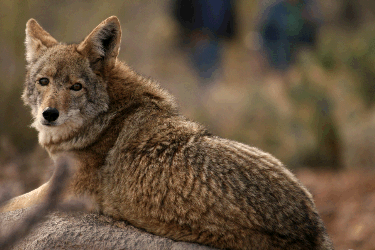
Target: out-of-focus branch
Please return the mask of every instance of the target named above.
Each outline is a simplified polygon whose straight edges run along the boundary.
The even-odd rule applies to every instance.
[[[81,197],[80,198],[72,199],[66,202],[59,204],[58,205],[56,209],[60,211],[67,212],[86,211],[94,211],[94,205],[90,199],[89,198]]]
[[[51,180],[51,184],[46,198],[44,202],[36,207],[23,221],[14,227],[8,230],[8,232],[0,238],[0,249],[8,249],[12,247],[16,242],[23,238],[39,223],[44,220],[46,214],[50,211],[57,208],[58,203],[61,199],[61,195],[66,184],[71,174],[72,169],[72,165],[70,160],[66,157],[61,157],[56,163],[56,168]],[[3,199],[3,203],[8,199],[6,197],[0,200],[0,206]],[[68,208],[63,210],[69,210]]]
[[[4,188],[4,191],[0,193],[0,207],[2,207],[6,202],[12,198],[11,192],[7,190],[9,189],[8,188]]]

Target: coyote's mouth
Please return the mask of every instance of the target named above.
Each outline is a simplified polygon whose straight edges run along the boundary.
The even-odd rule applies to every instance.
[[[54,122],[42,121],[42,123],[41,121],[42,125],[50,127],[56,126],[58,125]]]

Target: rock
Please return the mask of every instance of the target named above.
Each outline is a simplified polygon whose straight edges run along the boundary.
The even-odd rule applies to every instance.
[[[179,242],[151,234],[134,227],[123,221],[118,221],[106,216],[95,214],[89,214],[81,212],[68,213],[62,212],[50,212],[42,222],[35,226],[25,238],[19,240],[13,249],[28,249],[32,250],[45,249],[98,249],[103,250],[107,249],[148,250],[208,250],[212,248],[196,244],[184,242]],[[3,235],[5,230],[12,228],[23,220],[30,212],[33,208],[27,208],[0,214],[0,231]]]

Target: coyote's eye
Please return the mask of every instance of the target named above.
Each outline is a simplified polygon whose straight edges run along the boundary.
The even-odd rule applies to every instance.
[[[82,89],[82,84],[78,83],[74,83],[76,84],[72,85],[70,89],[76,91],[78,91]]]
[[[49,79],[47,78],[40,78],[42,79],[38,79],[40,80],[38,81],[41,86],[45,86],[49,84]]]

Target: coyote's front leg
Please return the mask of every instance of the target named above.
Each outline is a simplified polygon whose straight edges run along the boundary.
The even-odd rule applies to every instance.
[[[0,213],[17,210],[18,209],[30,207],[34,205],[42,204],[47,205],[46,209],[50,209],[54,207],[59,203],[68,202],[74,201],[76,197],[70,190],[69,186],[70,182],[69,180],[73,173],[72,172],[73,160],[66,156],[60,156],[62,157],[57,157],[55,163],[56,167],[54,173],[49,181],[44,184],[38,188],[30,192],[14,198],[9,201],[2,207],[0,207]],[[90,203],[87,201],[87,210]]]
[[[5,206],[0,208],[0,212],[4,212],[13,211],[18,209],[25,208],[38,204],[42,203],[45,200],[48,193],[49,188],[50,184],[50,181],[49,181],[38,188],[25,194],[16,197],[12,199],[5,204]]]

